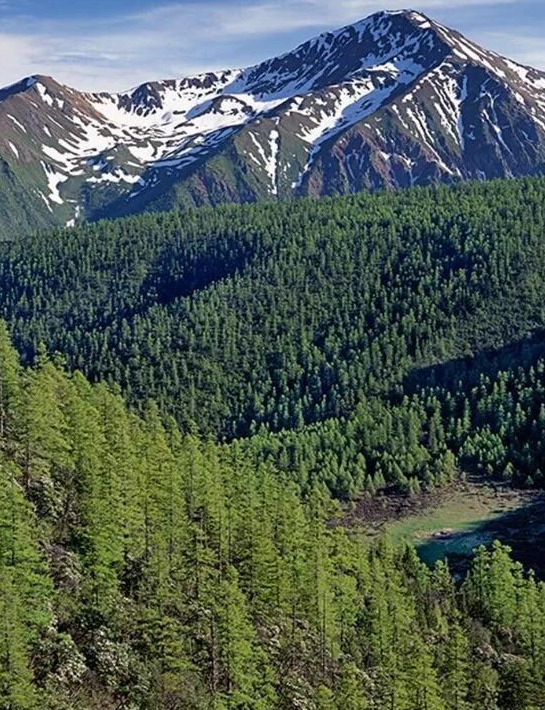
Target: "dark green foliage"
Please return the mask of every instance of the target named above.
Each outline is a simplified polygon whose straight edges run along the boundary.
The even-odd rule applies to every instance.
[[[419,492],[421,486],[440,485],[452,480],[460,469],[495,476],[500,481],[528,487],[544,485],[545,467],[545,358],[538,356],[545,350],[545,341],[542,337],[509,353],[517,365],[505,370],[497,367],[508,365],[501,353],[492,355],[483,362],[478,358],[446,366],[438,372],[421,375],[423,380],[445,380],[442,384],[423,388],[416,393],[402,397],[363,399],[348,419],[333,419],[296,430],[286,430],[276,434],[263,430],[244,443],[245,449],[258,461],[273,461],[277,467],[292,474],[305,491],[317,482],[324,482],[329,489],[342,498],[354,498],[362,491],[372,494],[392,487],[410,494]]]
[[[544,354],[545,179],[528,179],[335,199],[197,210],[106,222],[5,244],[0,265],[0,306],[26,362],[36,361],[40,341],[92,378],[120,383],[132,403],[140,406],[150,396],[187,431],[198,431],[222,438],[255,436],[249,446],[260,461],[273,457],[276,465],[296,476],[305,489],[319,479],[341,498],[392,486],[412,494],[423,486],[450,480],[458,466],[474,465],[529,486],[542,480],[541,389],[537,359]],[[495,370],[482,349],[503,348]],[[526,348],[511,346],[537,332]],[[511,390],[529,387],[521,402]]]
[[[543,325],[543,242],[545,181],[536,179],[333,199],[198,210],[128,219],[26,238],[5,246],[0,268],[0,308],[26,361],[33,361],[39,341],[62,353],[71,367],[80,369],[93,378],[120,382],[134,403],[151,396],[185,425],[194,420],[200,430],[229,437],[249,434],[262,422],[274,430],[350,414],[362,397],[398,388],[410,369],[490,346],[506,344]]]

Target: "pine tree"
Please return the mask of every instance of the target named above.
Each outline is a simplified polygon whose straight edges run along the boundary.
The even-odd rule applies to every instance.
[[[459,621],[455,620],[450,625],[448,632],[448,637],[445,643],[444,654],[441,665],[440,685],[446,706],[449,710],[469,710],[468,695],[471,672],[471,664],[469,643]]]
[[[9,569],[0,565],[0,707],[10,710],[29,710],[38,707],[37,699],[31,671],[28,635],[21,613],[21,599]]]
[[[21,401],[21,370],[18,356],[11,343],[6,324],[0,320],[0,446],[4,449],[11,451],[15,444],[17,417],[20,413]]]

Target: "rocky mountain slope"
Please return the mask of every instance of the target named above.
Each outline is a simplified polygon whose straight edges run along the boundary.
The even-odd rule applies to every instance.
[[[353,25],[318,36],[286,54],[246,69],[209,73],[191,78],[147,83],[123,94],[82,93],[43,76],[33,76],[0,91],[0,221],[11,230],[46,224],[63,224],[185,204],[200,204],[343,193],[369,188],[398,187],[444,181],[541,173],[545,164],[545,74],[481,48],[457,33],[414,11],[379,12]]]

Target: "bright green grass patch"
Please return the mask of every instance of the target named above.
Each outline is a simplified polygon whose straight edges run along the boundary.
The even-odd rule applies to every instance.
[[[533,493],[517,491],[496,491],[492,487],[481,484],[471,484],[467,488],[454,491],[434,508],[385,524],[384,533],[395,543],[408,542],[416,546],[422,559],[430,564],[445,557],[463,557],[470,554],[477,545],[490,543],[495,537],[504,537],[503,541],[509,544],[509,538],[513,531],[512,512],[527,505],[534,497]]]

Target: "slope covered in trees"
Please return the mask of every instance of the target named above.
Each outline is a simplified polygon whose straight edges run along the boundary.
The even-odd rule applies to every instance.
[[[543,371],[545,304],[545,179],[537,178],[328,199],[188,211],[109,222],[13,240],[0,246],[0,309],[26,362],[34,362],[42,342],[92,379],[119,383],[133,405],[151,397],[187,431],[198,431],[222,440],[246,439],[256,461],[270,460],[296,477],[304,489],[318,479],[343,498],[392,484],[406,491],[450,478],[458,465],[473,466],[523,483],[542,482]]]
[[[270,464],[252,465],[239,446],[224,447],[181,434],[172,419],[162,424],[156,406],[147,404],[141,417],[129,412],[119,395],[102,384],[92,386],[80,373],[66,374],[41,354],[35,369],[22,369],[4,328],[0,328],[0,707],[14,710],[82,708],[219,709],[414,710],[529,710],[545,704],[545,586],[526,576],[501,545],[478,551],[465,581],[457,587],[443,563],[429,571],[410,548],[395,550],[382,543],[368,551],[345,531],[324,524],[330,503],[323,486],[313,486],[303,504],[298,487]]]
[[[416,493],[423,487],[451,482],[460,470],[472,471],[520,486],[543,486],[545,469],[545,339],[541,336],[518,346],[455,362],[416,373],[413,381],[405,382],[405,394],[386,397],[364,397],[350,416],[274,433],[264,429],[242,444],[256,461],[271,461],[280,469],[292,475],[304,492],[317,482],[325,483],[330,491],[340,498],[354,498],[362,491],[372,495],[378,491],[394,487],[401,492]],[[419,385],[413,392],[414,381]]]

